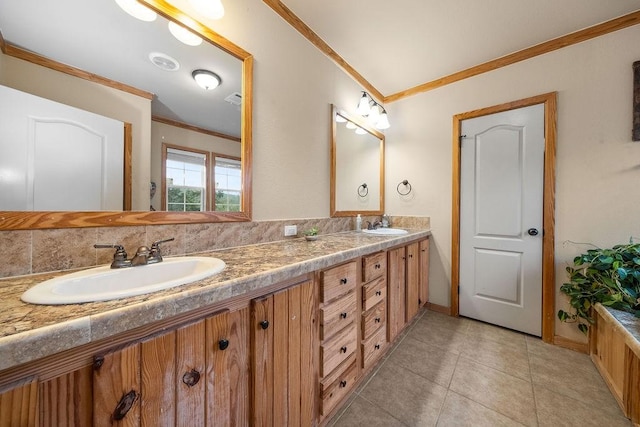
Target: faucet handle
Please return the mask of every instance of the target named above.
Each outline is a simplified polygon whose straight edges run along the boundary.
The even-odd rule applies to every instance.
[[[150,250],[149,257],[154,260],[152,261],[155,262],[161,262],[162,260],[162,256],[160,248],[160,244],[163,243],[169,242],[175,240],[173,237],[168,239],[156,241],[152,243]]]
[[[172,238],[161,240],[160,240],[153,242],[151,248],[154,249],[159,249],[159,244],[169,242],[175,240],[175,239],[173,236]]]
[[[112,268],[119,268],[128,266],[127,257],[127,253],[122,245],[114,244],[94,244],[94,248],[98,249],[105,248],[115,248],[116,251],[113,256],[113,261],[111,265]]]

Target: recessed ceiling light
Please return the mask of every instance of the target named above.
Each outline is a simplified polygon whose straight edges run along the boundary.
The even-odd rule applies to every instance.
[[[165,71],[177,71],[180,67],[178,61],[171,57],[163,53],[157,52],[153,52],[149,54],[149,58],[152,63],[159,68]]]
[[[210,90],[214,89],[220,85],[221,81],[220,77],[216,74],[208,70],[199,69],[193,71],[192,75],[197,84],[201,87],[206,90]]]
[[[187,45],[192,46],[199,46],[202,42],[202,38],[190,31],[184,27],[172,21],[170,21],[168,25],[169,30],[174,37],[181,42]]]
[[[140,20],[147,22],[153,22],[157,17],[157,13],[135,0],[115,0],[118,5],[126,12],[132,16]]]

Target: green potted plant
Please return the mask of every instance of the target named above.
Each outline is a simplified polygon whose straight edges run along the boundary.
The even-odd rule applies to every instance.
[[[303,232],[303,236],[304,235],[306,240],[310,241],[317,240],[318,236],[318,229],[317,227],[313,227]]]
[[[580,331],[586,334],[588,330],[588,324],[595,323],[591,314],[591,307],[598,302],[605,306],[633,313],[640,318],[640,243],[634,243],[630,240],[630,244],[618,245],[605,249],[591,249],[573,259],[573,267],[568,266],[566,270],[569,275],[569,282],[562,285],[560,290],[569,297],[570,306],[574,309],[573,313],[562,310],[557,311],[559,319],[564,322],[575,322]]]

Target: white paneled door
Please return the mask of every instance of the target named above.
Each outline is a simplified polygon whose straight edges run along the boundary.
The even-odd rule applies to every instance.
[[[542,317],[542,247],[544,155],[544,104],[531,106],[464,120],[461,125],[460,256],[459,311],[461,315],[541,337]]]

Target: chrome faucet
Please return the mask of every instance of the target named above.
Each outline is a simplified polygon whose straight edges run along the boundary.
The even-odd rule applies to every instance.
[[[369,221],[367,221],[367,229],[370,230],[374,230],[380,228],[382,225],[383,224],[379,221],[377,220],[372,223]]]
[[[159,244],[173,241],[174,238],[164,240],[160,240],[152,243],[151,248],[144,246],[140,246],[137,250],[135,255],[132,259],[127,259],[127,253],[122,245],[114,244],[95,244],[93,248],[115,248],[116,252],[114,253],[113,260],[111,264],[111,268],[114,269],[139,266],[144,265],[158,263],[163,260]]]

